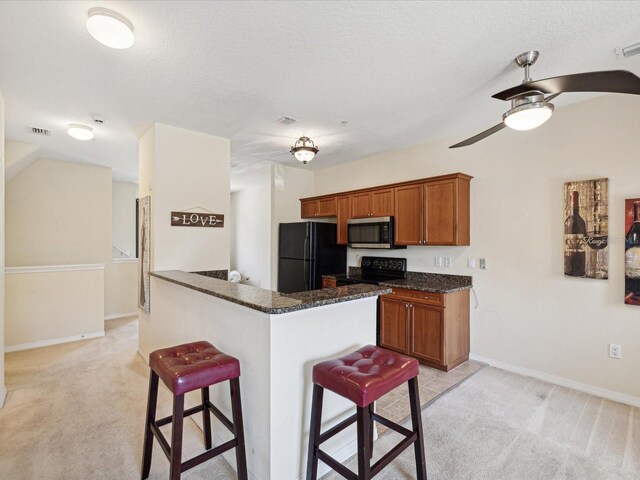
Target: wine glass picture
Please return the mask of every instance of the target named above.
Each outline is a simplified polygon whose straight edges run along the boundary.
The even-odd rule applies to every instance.
[[[608,279],[608,178],[593,180],[566,182],[564,186],[565,207],[564,214],[564,272],[565,276],[598,279]]]
[[[634,305],[640,305],[640,198],[625,200],[625,304]]]
[[[139,240],[138,250],[139,254],[139,261],[138,304],[146,313],[150,313],[150,303],[149,299],[150,289],[150,220],[150,195],[140,199],[138,204],[140,221],[138,238]]]

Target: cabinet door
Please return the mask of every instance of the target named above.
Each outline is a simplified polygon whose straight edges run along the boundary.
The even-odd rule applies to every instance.
[[[382,296],[380,302],[380,346],[403,353],[408,353],[409,315],[408,303],[388,298]]]
[[[352,194],[351,197],[352,218],[359,218],[370,217],[371,209],[371,192],[364,192],[366,193]]]
[[[425,183],[424,203],[426,215],[425,236],[426,244],[431,245],[457,245],[456,231],[457,217],[457,209],[456,200],[457,188],[456,179]]]
[[[377,217],[391,216],[394,215],[394,193],[393,189],[381,189],[371,192],[371,210],[372,216]]]
[[[312,218],[317,216],[318,210],[318,202],[315,200],[309,200],[305,201],[301,201],[301,218]]]
[[[337,244],[344,245],[348,244],[348,237],[347,222],[349,218],[351,218],[351,196],[340,196],[337,200]]]
[[[444,309],[421,305],[416,303],[411,305],[410,339],[409,354],[414,357],[441,364],[443,363],[444,355],[444,326],[443,322],[444,318]]]
[[[335,196],[330,198],[325,198],[317,200],[318,206],[318,216],[323,217],[331,217],[337,215],[337,201]]]
[[[337,283],[336,279],[332,278],[323,278],[322,281],[322,288],[335,288]]]
[[[423,203],[423,184],[418,184],[395,188],[394,239],[396,244],[401,245],[421,245],[423,242],[424,222]]]

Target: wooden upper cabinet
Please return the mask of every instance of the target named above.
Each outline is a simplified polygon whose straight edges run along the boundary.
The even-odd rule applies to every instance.
[[[394,234],[394,240],[397,245],[422,245],[424,234],[423,184],[416,184],[395,188]]]
[[[352,218],[357,218],[370,217],[372,212],[371,201],[371,192],[364,192],[351,195]]]
[[[460,173],[457,173],[367,189],[311,198],[301,199],[301,218],[338,217],[338,244],[347,244],[347,219],[352,218],[364,218],[394,216],[395,225],[394,240],[397,245],[470,245],[470,184],[471,176]]]
[[[337,197],[331,197],[329,198],[318,199],[318,216],[323,217],[329,217],[337,215]]]
[[[350,217],[351,219],[351,196],[346,195],[337,197],[337,244],[344,245],[348,244],[348,235],[347,222]]]
[[[352,218],[381,217],[394,215],[394,193],[393,188],[385,188],[351,195],[352,201]]]
[[[318,216],[318,204],[317,200],[301,200],[301,218],[313,218]]]
[[[425,229],[424,244],[429,245],[470,245],[469,225],[470,221],[469,188],[469,180],[462,177],[425,183],[424,190]]]
[[[301,217],[304,218],[327,217],[335,217],[337,214],[337,197],[324,197],[326,198],[301,200]]]

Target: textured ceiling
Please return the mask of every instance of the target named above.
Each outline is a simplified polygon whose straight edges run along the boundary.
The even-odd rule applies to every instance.
[[[138,138],[154,121],[231,138],[234,173],[274,162],[298,164],[287,152],[294,140],[303,133],[312,137],[321,148],[318,157],[305,168],[316,168],[446,136],[460,140],[498,122],[507,105],[489,95],[520,82],[523,74],[511,61],[516,54],[529,49],[541,50],[541,57],[531,71],[534,78],[586,71],[623,68],[640,75],[640,56],[618,61],[612,49],[640,39],[640,2],[329,2],[194,2],[182,1],[140,2],[86,1],[0,2],[0,87],[6,100],[6,138],[39,145],[43,156],[111,166],[117,180],[136,181]],[[84,26],[88,9],[97,5],[113,8],[129,18],[135,26],[136,43],[130,50],[111,50],[92,39]],[[95,141],[77,142],[66,134],[67,123],[91,123],[91,114],[101,114],[107,123],[95,129]],[[30,125],[51,129],[52,137],[37,137],[29,132]],[[284,113],[301,120],[288,128],[275,121]],[[557,106],[586,97],[567,94],[557,100]]]

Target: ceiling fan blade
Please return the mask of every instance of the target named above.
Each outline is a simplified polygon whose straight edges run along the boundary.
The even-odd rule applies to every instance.
[[[475,143],[505,128],[505,124],[502,122],[476,135],[456,144],[449,147],[450,148],[457,148],[467,146]]]
[[[614,70],[610,71],[599,71],[560,76],[546,79],[531,81],[508,89],[491,96],[501,100],[508,100],[529,91],[536,90],[545,94],[567,92],[593,92],[622,93],[640,95],[640,78],[631,72],[623,70]]]
[[[549,102],[559,96],[562,92],[558,92],[560,93],[556,93],[549,96],[544,99],[545,102]]]

